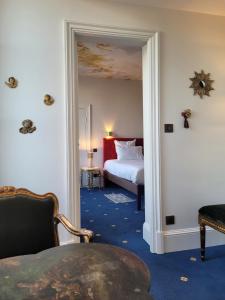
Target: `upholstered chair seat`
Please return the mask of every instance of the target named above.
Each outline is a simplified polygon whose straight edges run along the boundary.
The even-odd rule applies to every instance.
[[[205,216],[205,217],[210,219],[215,222],[221,223],[221,224],[225,225],[225,204],[220,204],[222,205],[213,205],[205,206],[199,209],[199,213],[201,216]]]
[[[200,230],[201,250],[201,258],[204,262],[205,258],[205,235],[206,231],[205,226],[209,226],[223,233],[225,233],[225,204],[220,204],[218,205],[210,205],[202,207],[199,210],[199,218]]]
[[[64,216],[58,213],[58,202],[57,198],[54,194],[50,193],[43,195],[37,195],[25,189],[17,189],[13,187],[2,187],[0,190],[0,258],[4,258],[9,257],[28,254],[33,254],[52,247],[58,246],[59,244],[57,225],[61,222],[70,233],[83,238],[87,242],[92,238],[92,232],[84,229],[76,230]]]

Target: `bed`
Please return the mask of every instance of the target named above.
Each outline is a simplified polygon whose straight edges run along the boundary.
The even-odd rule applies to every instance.
[[[136,146],[143,146],[143,138],[113,138],[108,139],[103,137],[103,153],[104,175],[104,181],[105,187],[108,182],[112,182],[135,194],[137,201],[137,209],[140,210],[141,208],[141,199],[144,192],[144,176],[143,159],[141,162],[133,161],[118,161],[114,142],[115,140],[122,141],[130,141],[136,139]]]

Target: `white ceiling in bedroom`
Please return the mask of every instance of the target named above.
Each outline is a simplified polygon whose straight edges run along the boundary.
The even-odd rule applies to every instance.
[[[141,80],[142,76],[142,57],[141,46],[140,42],[126,39],[110,38],[91,37],[85,36],[79,36],[77,45],[78,49],[78,63],[79,75],[83,76],[87,76],[95,78],[113,79],[136,80]]]
[[[134,4],[139,5],[144,5],[157,7],[162,8],[172,9],[184,11],[203,13],[217,15],[225,16],[225,0],[107,0],[110,1],[117,2]]]

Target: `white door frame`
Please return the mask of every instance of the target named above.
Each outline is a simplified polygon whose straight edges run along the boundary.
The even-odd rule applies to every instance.
[[[159,34],[155,32],[140,31],[131,29],[124,29],[116,27],[102,26],[65,21],[65,47],[66,57],[65,66],[66,84],[65,88],[66,96],[66,104],[67,110],[66,114],[67,130],[67,166],[68,176],[67,181],[68,213],[75,226],[80,227],[80,205],[79,150],[78,139],[79,141],[78,118],[78,70],[76,40],[76,35],[101,36],[108,36],[121,37],[140,40],[147,43],[143,50],[143,55],[145,67],[143,72],[145,83],[143,84],[144,134],[145,168],[145,222],[143,228],[143,237],[149,243],[151,252],[156,253],[164,253],[164,247],[163,241],[162,218],[161,192],[160,151],[160,108],[159,85]]]

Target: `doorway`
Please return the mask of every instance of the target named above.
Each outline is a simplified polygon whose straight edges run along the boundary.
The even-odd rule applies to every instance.
[[[145,221],[143,227],[143,237],[150,247],[151,253],[164,253],[163,240],[161,197],[160,170],[160,121],[159,88],[159,36],[157,32],[149,32],[91,25],[81,24],[70,22],[65,22],[65,39],[66,61],[66,90],[67,120],[67,159],[68,207],[68,213],[73,222],[76,226],[80,227],[80,193],[79,156],[79,129],[78,84],[78,65],[77,56],[76,39],[79,34],[91,36],[112,36],[122,38],[136,39],[143,42],[143,104],[144,108],[143,121],[144,126],[145,172]]]

